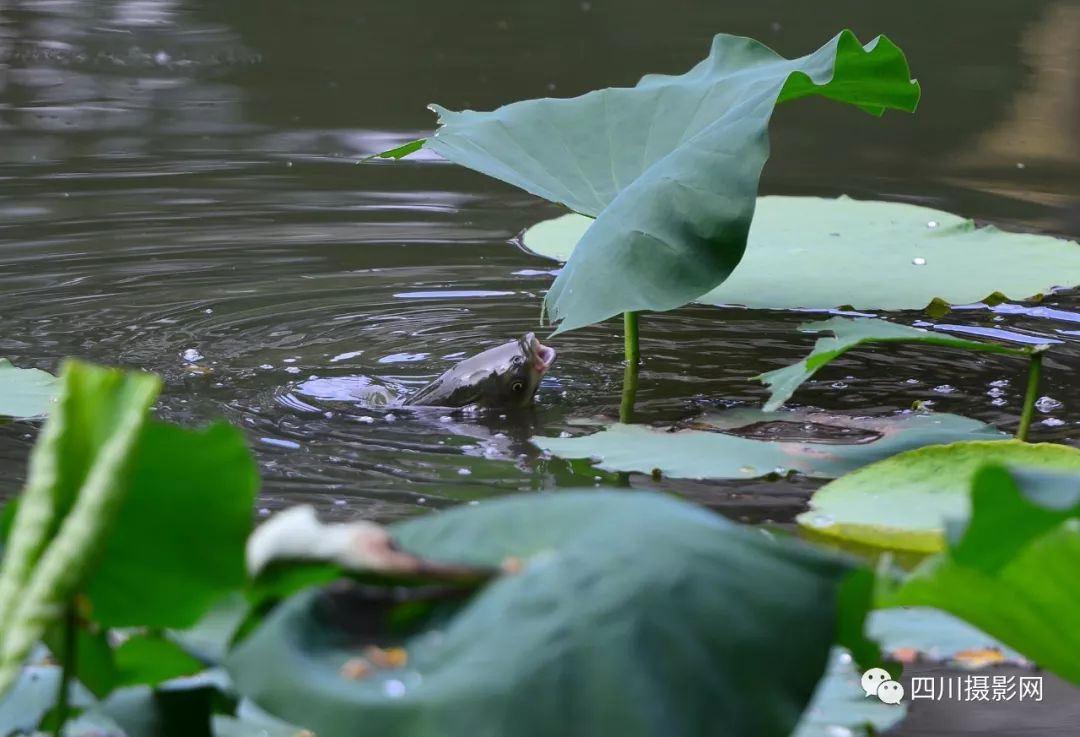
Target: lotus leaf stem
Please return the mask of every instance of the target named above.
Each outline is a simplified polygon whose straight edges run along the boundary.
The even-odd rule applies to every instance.
[[[1042,358],[1048,346],[1036,346],[1030,353],[1028,380],[1019,425],[1015,435],[1016,439],[1027,442],[1030,428],[1032,421],[1042,373]]]
[[[637,390],[639,364],[628,362],[624,369],[624,375],[622,395],[619,418],[621,423],[631,423],[633,419],[634,408]]]
[[[624,343],[625,357],[627,364],[637,365],[640,361],[639,328],[639,312],[626,312],[624,315]]]
[[[620,423],[632,423],[637,390],[638,375],[640,360],[639,334],[638,330],[639,320],[639,312],[625,312],[624,317],[624,334],[625,362],[623,388],[620,409]]]
[[[77,630],[78,626],[74,604],[69,602],[66,607],[62,623],[63,629],[63,640],[61,658],[62,669],[56,699],[56,720],[53,731],[54,737],[61,737],[69,712],[69,695],[72,678],[76,670],[77,652]]]

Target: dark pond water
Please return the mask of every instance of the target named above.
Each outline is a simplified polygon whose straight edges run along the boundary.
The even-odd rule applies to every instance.
[[[590,468],[541,458],[525,441],[531,433],[559,434],[573,418],[615,413],[621,378],[621,326],[614,322],[558,337],[559,360],[528,418],[467,418],[372,412],[347,400],[367,382],[409,391],[463,356],[535,328],[551,265],[512,245],[519,230],[558,211],[553,206],[492,180],[437,160],[357,165],[358,158],[427,133],[434,124],[427,103],[486,109],[523,97],[574,95],[602,85],[631,84],[644,72],[680,72],[699,59],[718,30],[755,36],[790,56],[808,52],[848,25],[865,39],[886,32],[905,49],[925,90],[920,112],[877,120],[833,104],[805,101],[778,111],[772,127],[773,153],[763,180],[764,193],[849,195],[925,203],[1015,228],[1080,237],[1080,5],[1032,0],[984,12],[981,1],[815,4],[770,0],[751,3],[473,0],[465,3],[248,0],[51,1],[7,3],[0,15],[0,353],[21,365],[52,369],[67,355],[158,371],[168,380],[160,414],[191,425],[222,416],[246,429],[264,470],[264,509],[311,500],[330,513],[388,519],[494,495],[597,483]],[[793,331],[806,315],[696,307],[644,319],[640,419],[674,421],[711,406],[758,403],[764,391],[746,378],[798,358],[811,342]],[[886,412],[922,400],[1011,429],[1017,420],[1023,368],[1008,359],[896,350],[832,367],[796,400],[826,409]],[[1070,441],[1077,433],[1080,299],[1059,294],[1035,312],[977,309],[954,312],[945,321],[1065,340],[1049,361],[1044,393],[1062,404],[1040,414],[1035,436]],[[749,484],[659,483],[745,521],[790,521],[815,484],[798,480]],[[35,426],[17,423],[0,428],[0,498],[19,488]]]

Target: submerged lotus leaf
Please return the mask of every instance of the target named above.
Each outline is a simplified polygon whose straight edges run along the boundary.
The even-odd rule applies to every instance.
[[[948,549],[926,560],[908,576],[878,575],[877,603],[880,607],[929,606],[950,612],[1023,654],[1028,659],[1074,683],[1080,683],[1080,596],[1080,473],[1004,467],[992,464],[980,469],[971,485],[971,515],[950,525]]]
[[[546,297],[546,311],[560,331],[582,327],[626,311],[674,309],[720,285],[741,259],[753,215],[760,173],[768,155],[768,124],[776,103],[813,95],[853,104],[876,116],[888,109],[913,110],[920,94],[901,51],[884,36],[863,46],[850,31],[843,31],[815,52],[791,61],[752,39],[722,34],[714,37],[709,56],[684,75],[645,75],[634,88],[607,88],[574,98],[519,101],[490,112],[454,112],[433,104],[442,127],[422,145],[456,163],[497,178],[596,219]],[[386,155],[398,155],[407,146]]]
[[[533,444],[561,458],[593,458],[599,468],[610,471],[652,473],[657,470],[666,477],[701,479],[743,479],[793,471],[817,478],[835,478],[855,469],[912,448],[961,440],[1006,438],[993,427],[971,419],[949,414],[908,414],[879,418],[860,418],[812,412],[763,412],[755,410],[734,410],[706,416],[684,425],[684,429],[617,424],[593,434],[568,438],[532,437]]]
[[[822,487],[811,497],[809,510],[798,517],[798,522],[817,534],[876,548],[923,553],[937,552],[945,546],[945,521],[951,518],[967,518],[970,508],[970,488],[976,473],[984,463],[993,462],[1028,467],[1080,471],[1080,450],[1052,443],[1030,444],[1015,440],[990,442],[978,441],[931,446],[909,451],[859,469]]]
[[[45,415],[56,400],[59,389],[59,380],[48,372],[37,369],[16,368],[6,359],[0,358],[0,417],[27,418],[39,417]]]
[[[991,226],[979,228],[970,220],[939,210],[901,203],[808,197],[768,196],[759,198],[743,259],[728,279],[715,290],[693,297],[696,302],[757,308],[798,308],[825,309],[847,306],[862,310],[922,309],[937,300],[950,304],[971,304],[1002,294],[1016,300],[1037,297],[1057,287],[1080,286],[1080,247],[1074,242],[1032,233],[1010,233]],[[572,213],[533,226],[524,233],[524,246],[540,256],[566,262],[593,220]]]
[[[563,734],[679,737],[711,733],[720,723],[729,737],[788,737],[813,691],[837,633],[852,633],[838,618],[861,631],[865,608],[839,606],[865,602],[844,596],[856,573],[840,558],[790,540],[776,540],[737,526],[706,510],[659,494],[621,491],[563,491],[556,495],[511,497],[391,525],[396,545],[419,556],[492,567],[511,557],[521,560],[520,570],[406,628],[385,630],[378,644],[383,650],[404,648],[404,657],[365,669],[352,667],[370,641],[370,622],[378,611],[369,606],[347,607],[342,587],[300,593],[277,607],[259,629],[235,648],[226,665],[238,689],[263,709],[325,737],[351,737],[357,734],[450,737],[498,734],[507,737],[536,737]],[[776,636],[798,630],[797,639]]]
[[[771,396],[763,407],[769,412],[779,407],[807,380],[820,368],[848,351],[868,343],[904,343],[913,342],[966,350],[1026,357],[1038,349],[1009,347],[993,343],[975,341],[872,318],[834,318],[829,320],[801,325],[800,330],[808,332],[832,332],[835,337],[825,337],[818,339],[812,351],[805,359],[784,368],[768,372],[756,377],[771,388]]]

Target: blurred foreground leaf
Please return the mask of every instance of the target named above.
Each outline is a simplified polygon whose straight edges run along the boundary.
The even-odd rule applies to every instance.
[[[925,561],[909,576],[897,582],[880,575],[877,597],[880,606],[933,606],[960,617],[1042,666],[1073,682],[1080,683],[1080,523],[1080,474],[1016,469],[988,465],[977,474],[973,482],[970,519],[956,521],[947,528],[948,550]]]
[[[699,508],[658,495],[626,492],[560,492],[556,495],[503,499],[392,525],[395,544],[415,555],[467,565],[494,566],[519,558],[521,571],[498,578],[470,598],[418,608],[414,600],[399,605],[370,586],[349,585],[306,591],[282,603],[226,662],[238,688],[267,711],[325,737],[356,735],[357,724],[373,734],[447,737],[493,733],[512,737],[559,734],[679,735],[704,733],[723,723],[726,735],[788,736],[814,689],[837,633],[861,654],[871,652],[860,631],[870,588],[861,586],[847,591],[846,625],[839,622],[840,589],[854,571],[841,558],[739,527]],[[783,638],[778,633],[798,630],[799,638]]]

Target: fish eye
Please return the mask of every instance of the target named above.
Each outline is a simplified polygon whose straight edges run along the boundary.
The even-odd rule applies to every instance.
[[[512,391],[516,393],[521,392],[524,388],[524,383],[521,381],[515,381],[511,386]]]

